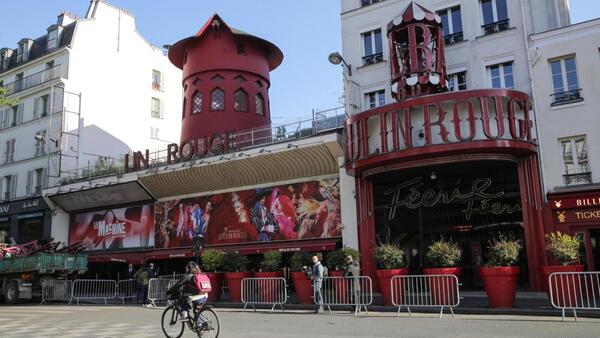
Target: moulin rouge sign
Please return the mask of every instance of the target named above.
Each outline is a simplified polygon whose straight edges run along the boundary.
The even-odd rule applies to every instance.
[[[180,144],[172,143],[167,146],[167,163],[172,164],[210,156],[214,156],[235,151],[237,150],[236,139],[236,133],[232,131],[222,133],[215,133],[209,137],[205,137],[195,140],[188,140]],[[147,148],[145,152],[137,151],[133,153],[133,156],[126,154],[124,159],[126,171],[133,171],[150,168],[150,152]]]

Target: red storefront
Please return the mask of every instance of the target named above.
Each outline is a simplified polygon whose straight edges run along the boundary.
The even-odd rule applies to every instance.
[[[522,288],[538,289],[540,284],[537,267],[545,263],[542,207],[543,203],[538,162],[538,149],[535,140],[530,98],[525,93],[504,89],[489,89],[446,92],[443,40],[439,18],[432,12],[412,3],[387,26],[390,45],[392,94],[399,102],[359,113],[346,120],[346,171],[356,177],[356,195],[358,214],[358,230],[363,272],[373,276],[375,267],[373,254],[378,243],[390,242],[405,248],[418,249],[422,265],[428,265],[423,255],[429,243],[442,237],[456,240],[463,250],[463,266],[467,272],[465,277],[466,287],[479,285],[476,269],[484,262],[488,241],[501,234],[522,239],[525,249],[522,259]]]

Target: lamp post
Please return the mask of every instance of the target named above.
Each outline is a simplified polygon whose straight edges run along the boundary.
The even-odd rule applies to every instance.
[[[334,52],[330,54],[329,53],[328,59],[331,64],[337,65],[342,64],[347,68],[349,77],[350,76],[352,76],[352,66],[347,63],[339,52]]]

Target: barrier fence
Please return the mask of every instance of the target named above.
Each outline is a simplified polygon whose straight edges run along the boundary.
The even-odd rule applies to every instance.
[[[114,280],[91,280],[82,279],[73,281],[72,294],[72,299],[77,301],[77,305],[82,300],[99,300],[104,299],[104,303],[107,304],[108,299],[112,299],[117,297],[117,282]]]
[[[550,300],[553,307],[562,310],[562,319],[564,322],[565,316],[565,310],[573,310],[574,319],[577,320],[577,310],[600,310],[600,272],[556,272],[549,275],[549,288]]]
[[[72,300],[72,288],[73,282],[69,280],[43,280],[41,284],[42,286],[42,292],[41,294],[42,300],[40,304],[41,305],[50,301],[64,301],[70,304]]]
[[[244,304],[244,311],[249,304],[256,310],[255,305],[272,305],[271,311],[273,311],[277,305],[281,306],[282,311],[284,311],[284,305],[288,299],[286,278],[272,277],[266,277],[264,278],[246,278],[242,279],[241,288],[241,299]]]
[[[459,306],[460,302],[459,285],[457,276],[451,275],[408,275],[406,276],[394,276],[390,281],[392,304],[398,307],[398,317],[400,314],[402,307],[406,307],[409,315],[412,315],[411,311],[411,307],[424,308],[440,308],[440,318],[442,317],[444,308],[449,308],[453,318],[454,314],[453,308]]]
[[[137,293],[137,283],[135,279],[128,279],[126,280],[119,280],[117,283],[117,297],[120,298],[123,304],[125,303],[125,299],[130,299],[135,300]]]
[[[148,293],[147,298],[151,305],[155,307],[157,303],[161,303],[167,301],[166,291],[177,282],[177,279],[165,278],[152,278],[149,282],[148,289]]]
[[[372,304],[373,298],[373,291],[371,278],[367,276],[358,276],[356,277],[324,277],[320,289],[322,297],[319,296],[318,281],[314,287],[314,298],[315,304],[320,305],[320,303],[328,308],[329,312],[332,313],[331,306],[353,306],[355,316],[363,310],[368,314],[367,306]],[[320,298],[322,298],[322,302],[320,302]]]

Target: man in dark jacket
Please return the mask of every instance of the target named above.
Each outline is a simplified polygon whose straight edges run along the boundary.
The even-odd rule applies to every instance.
[[[353,257],[349,255],[345,258],[346,264],[346,268],[343,276],[347,278],[348,288],[348,300],[353,308],[352,312],[356,312],[359,308],[360,304],[360,279],[358,278],[360,275],[360,267],[358,262],[354,261]]]

